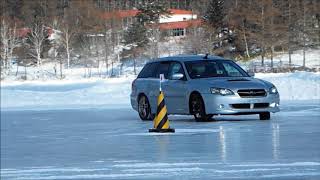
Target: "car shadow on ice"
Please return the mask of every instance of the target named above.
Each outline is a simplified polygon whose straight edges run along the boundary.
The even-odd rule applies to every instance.
[[[197,121],[191,117],[185,116],[179,116],[173,115],[175,116],[169,116],[169,120],[175,122],[189,122],[202,123],[206,123],[223,122],[230,122],[253,121],[260,121],[258,116],[257,115],[239,116],[220,116],[215,116],[209,120],[207,121]]]

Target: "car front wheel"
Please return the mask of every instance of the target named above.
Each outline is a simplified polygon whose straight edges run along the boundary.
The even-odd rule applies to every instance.
[[[264,113],[260,113],[259,116],[260,120],[270,120],[270,112],[262,112]]]
[[[191,98],[190,105],[192,113],[193,114],[196,121],[209,121],[214,116],[210,114],[206,114],[205,109],[205,105],[201,96],[202,95],[196,94],[195,94],[191,96]]]

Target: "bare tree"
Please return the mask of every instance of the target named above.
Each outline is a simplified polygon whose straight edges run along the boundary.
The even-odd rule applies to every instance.
[[[66,9],[65,10],[64,16],[61,19],[60,25],[58,28],[58,29],[61,33],[61,35],[60,39],[63,46],[66,52],[67,58],[67,69],[71,68],[70,67],[70,64],[72,48],[72,42],[74,37],[77,32],[78,28],[77,25],[77,21],[75,11],[70,8]]]
[[[307,47],[311,47],[314,45],[312,44],[317,44],[317,36],[314,30],[317,25],[315,22],[316,16],[316,12],[317,14],[315,7],[319,6],[320,2],[314,2],[311,0],[307,0],[303,1],[299,1],[297,12],[296,29],[297,33],[296,40],[299,47],[300,48],[302,48],[303,56],[302,63],[304,68],[306,65],[306,51]]]
[[[241,50],[243,46],[244,48],[245,54],[247,58],[251,58],[249,49],[250,47],[249,40],[250,42],[251,37],[253,37],[254,33],[251,28],[252,21],[255,21],[257,17],[257,13],[256,15],[255,12],[251,10],[251,7],[252,1],[248,2],[242,1],[235,1],[231,8],[230,8],[228,13],[229,19],[229,25],[231,30],[236,34],[237,34],[237,40],[235,41],[239,41],[240,47],[237,47],[238,50]]]
[[[103,25],[104,43],[104,51],[105,59],[104,57],[106,68],[106,75],[110,74],[109,73],[108,71],[109,67],[109,60],[111,60],[111,75],[113,75],[113,65],[116,58],[117,54],[119,54],[118,50],[122,37],[121,35],[123,31],[124,27],[121,26],[121,19],[118,18],[116,13],[108,13],[113,15],[106,17],[102,20]]]
[[[63,79],[63,70],[64,58],[62,58],[62,54],[63,54],[65,48],[64,48],[61,38],[62,40],[62,31],[59,30],[59,27],[61,27],[61,18],[57,17],[59,16],[55,16],[51,19],[50,27],[52,28],[54,35],[55,33],[56,38],[52,38],[51,42],[53,53],[50,55],[53,56],[53,60],[54,62],[59,63],[59,78],[62,79]],[[58,77],[57,72],[57,68],[55,63],[54,70],[56,77]]]
[[[8,72],[10,68],[10,60],[11,60],[13,56],[13,52],[16,47],[18,47],[20,42],[18,38],[16,24],[14,23],[10,24],[7,19],[3,18],[2,18],[1,22],[0,31],[0,43],[1,51],[0,49],[1,65],[1,73],[5,74],[8,73]]]
[[[60,29],[61,30],[63,34],[61,39],[64,47],[66,51],[67,57],[67,67],[69,70],[70,66],[70,62],[71,46],[71,41],[75,31],[72,30],[74,29],[69,26],[65,26]]]
[[[195,27],[191,29],[191,30],[186,41],[185,40],[184,48],[185,52],[193,54],[200,54],[211,53],[212,49],[212,31],[207,31],[207,28],[203,27]]]
[[[45,28],[45,26],[40,22],[42,21],[38,21],[34,23],[30,33],[29,32],[28,40],[30,48],[30,52],[29,54],[37,60],[37,67],[40,68],[41,68],[42,62],[41,54],[43,50],[47,34]]]
[[[262,67],[264,64],[264,60],[267,55],[268,48],[269,50],[270,48],[271,62],[271,68],[273,68],[273,62],[274,50],[275,46],[278,46],[283,38],[282,32],[286,30],[284,25],[275,21],[280,15],[281,13],[277,6],[275,6],[275,4],[273,0],[265,0],[257,2],[260,4],[259,8],[261,13],[260,14],[260,18],[257,22],[256,24],[259,28],[260,26],[261,31],[257,31],[256,38],[261,49],[261,61]]]

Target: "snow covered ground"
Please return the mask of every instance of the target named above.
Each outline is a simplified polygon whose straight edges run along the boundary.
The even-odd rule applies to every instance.
[[[3,82],[1,85],[1,109],[49,109],[72,108],[81,108],[102,107],[107,106],[110,108],[121,105],[129,105],[129,94],[133,77],[122,78],[96,79],[68,80],[44,81],[43,82],[39,81],[14,82],[8,83]]]
[[[42,81],[25,81],[21,82],[15,81],[3,81],[1,84],[1,110],[8,109],[14,110],[21,109],[53,109],[76,108],[95,108],[99,107],[110,108],[126,107],[130,106],[130,102],[129,97],[131,89],[131,83],[134,79],[136,77],[132,75],[127,77],[100,79],[102,78],[78,79]],[[304,72],[297,72],[293,73],[268,73],[270,74],[260,73],[256,74],[256,77],[269,81],[275,84],[280,94],[281,100],[315,100],[320,102],[320,73]]]
[[[256,74],[256,77],[262,79],[266,80],[273,83],[278,89],[280,96],[281,100],[320,100],[320,73],[302,72],[296,72],[294,73],[260,73]]]
[[[306,67],[318,69],[319,71],[320,67],[320,49],[310,49],[305,52],[306,63]],[[286,53],[277,53],[274,58],[273,63],[274,63],[274,67],[288,67],[289,63],[289,55]],[[298,67],[303,65],[303,54],[302,50],[297,50],[299,51],[294,51],[291,56],[292,62],[291,62],[293,67]],[[245,62],[241,62],[242,65],[245,66],[253,68],[254,67],[257,69],[261,69],[261,57],[259,56],[250,61]],[[271,62],[271,58],[266,57],[265,60],[265,68],[270,67]]]

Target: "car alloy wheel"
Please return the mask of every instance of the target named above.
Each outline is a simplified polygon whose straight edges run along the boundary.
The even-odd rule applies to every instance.
[[[152,119],[151,110],[149,102],[146,96],[145,97],[144,95],[140,97],[138,103],[138,112],[141,119],[142,120],[148,120]]]

